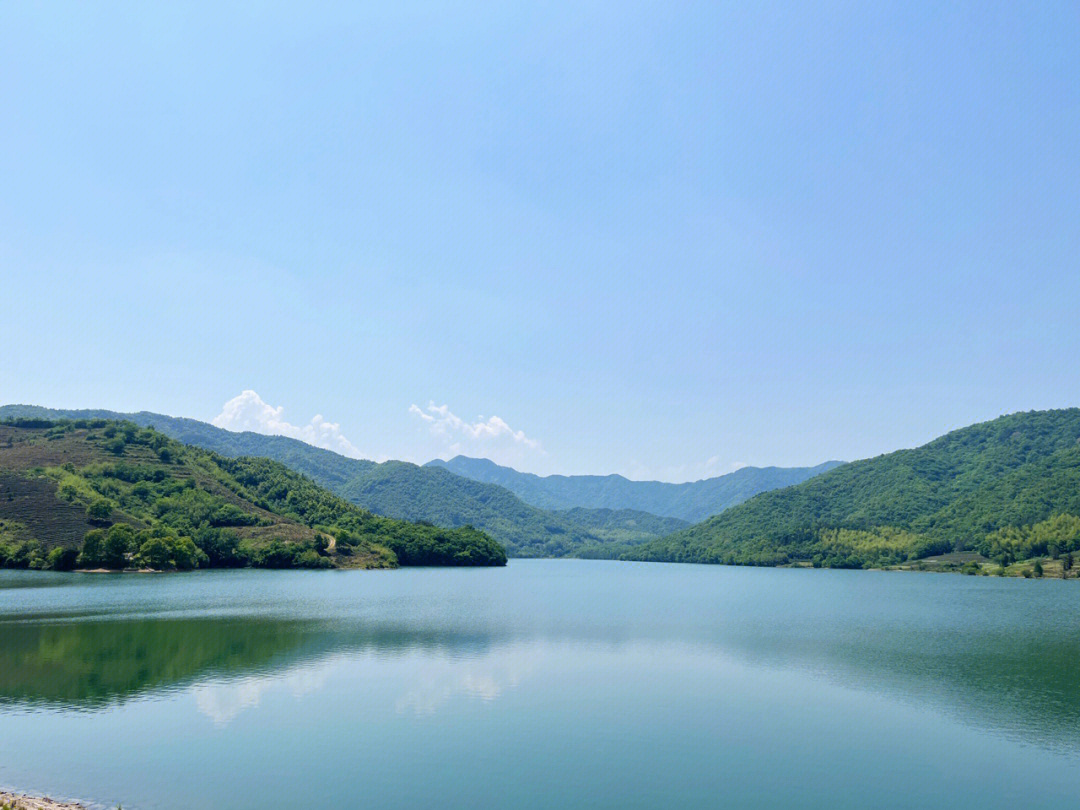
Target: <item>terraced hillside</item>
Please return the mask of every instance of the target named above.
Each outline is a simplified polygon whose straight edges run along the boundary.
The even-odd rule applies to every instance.
[[[280,463],[261,458],[230,459],[177,442],[156,431],[126,422],[87,419],[71,421],[18,420],[0,425],[0,563],[20,567],[121,567],[186,568],[207,566],[322,567],[392,567],[398,565],[486,565],[506,563],[504,550],[480,531],[470,528],[449,530],[376,516],[338,497]]]

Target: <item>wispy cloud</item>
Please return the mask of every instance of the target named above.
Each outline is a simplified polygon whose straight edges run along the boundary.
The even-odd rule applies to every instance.
[[[360,450],[347,439],[341,432],[339,423],[328,422],[317,413],[306,426],[291,424],[283,418],[284,408],[269,405],[254,390],[245,390],[238,396],[225,403],[221,413],[211,421],[214,426],[233,431],[251,431],[267,435],[279,435],[294,438],[315,446],[355,458],[363,458]]]
[[[497,416],[478,417],[476,421],[468,421],[451,412],[447,405],[436,405],[434,401],[430,401],[424,410],[415,404],[410,405],[409,412],[428,425],[432,433],[445,438],[451,451],[456,453],[475,448],[487,453],[502,446],[509,446],[531,450],[541,454],[546,454],[539,440],[528,437],[522,430],[513,430],[505,420]]]

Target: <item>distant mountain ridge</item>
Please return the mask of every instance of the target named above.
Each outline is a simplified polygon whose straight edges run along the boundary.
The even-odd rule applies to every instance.
[[[581,507],[593,509],[631,509],[694,523],[721,512],[762,492],[798,484],[843,464],[839,461],[828,461],[813,467],[745,467],[725,475],[693,482],[675,484],[656,481],[632,481],[620,475],[553,475],[543,477],[499,465],[487,459],[459,455],[447,461],[438,459],[424,465],[441,467],[464,477],[505,487],[527,503],[544,509],[563,510]]]

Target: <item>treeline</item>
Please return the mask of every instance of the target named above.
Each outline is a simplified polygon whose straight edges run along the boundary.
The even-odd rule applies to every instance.
[[[449,530],[376,516],[336,496],[278,462],[257,458],[230,459],[176,442],[151,429],[124,422],[96,419],[54,421],[20,418],[4,422],[7,447],[17,448],[6,456],[0,444],[0,465],[6,458],[17,459],[15,474],[56,482],[51,504],[44,499],[5,517],[5,504],[0,502],[0,566],[34,568],[125,568],[186,569],[200,567],[391,567],[395,565],[505,565],[505,551],[487,535],[470,527]],[[47,512],[58,508],[58,500],[70,511],[81,509],[92,528],[77,542],[66,536],[50,537]]]
[[[106,529],[95,529],[88,532],[80,546],[60,546],[47,550],[39,540],[30,540],[14,543],[0,543],[0,567],[42,570],[70,571],[80,569],[148,569],[165,571],[215,567],[306,568],[336,568],[326,540],[291,541],[272,540],[263,544],[246,543],[230,532],[198,532],[200,543],[190,536],[182,536],[163,528],[137,529],[119,522]],[[384,567],[391,567],[395,559],[387,553]]]

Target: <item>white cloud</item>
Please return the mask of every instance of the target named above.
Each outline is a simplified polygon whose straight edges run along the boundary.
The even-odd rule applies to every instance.
[[[497,416],[492,416],[486,419],[481,415],[476,422],[469,422],[452,413],[446,405],[438,406],[431,400],[425,410],[414,404],[410,405],[409,411],[429,425],[432,433],[445,437],[451,442],[450,449],[456,452],[462,449],[462,441],[485,443],[507,442],[544,454],[540,441],[528,437],[523,431],[512,429],[504,420]]]
[[[211,421],[213,425],[232,431],[250,431],[267,435],[279,435],[294,438],[309,444],[355,458],[363,458],[361,452],[341,433],[339,424],[326,421],[321,415],[315,415],[307,425],[295,425],[283,420],[284,408],[270,406],[254,390],[245,390],[238,396],[225,403],[221,413]]]

